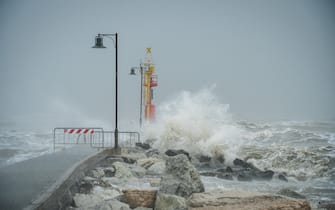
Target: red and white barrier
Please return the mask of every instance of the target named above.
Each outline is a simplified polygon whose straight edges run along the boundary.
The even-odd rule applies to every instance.
[[[94,129],[84,128],[65,128],[64,131],[65,134],[94,134]]]

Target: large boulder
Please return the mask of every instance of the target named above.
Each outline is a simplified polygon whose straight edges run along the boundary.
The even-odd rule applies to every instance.
[[[124,156],[122,157],[121,157],[123,161],[124,162],[128,164],[133,164],[137,161],[136,160],[130,157]]]
[[[150,144],[146,143],[138,142],[134,144],[137,146],[135,147],[143,148],[141,149],[147,150],[151,148]]]
[[[139,159],[137,161],[137,165],[142,167],[146,169],[150,168],[153,165],[158,162],[162,162],[164,160],[154,157],[147,157],[149,158],[145,158]]]
[[[77,193],[73,198],[73,204],[80,209],[85,210],[93,210],[97,209],[110,210],[130,210],[129,205],[121,202],[117,200],[117,197],[121,196],[122,192],[119,190],[115,188],[106,188],[98,186],[94,186],[94,187],[89,194],[85,194]]]
[[[272,179],[274,175],[274,171],[270,170],[263,171],[259,169],[252,164],[247,162],[240,159],[236,159],[232,162],[235,166],[234,170],[234,174],[236,174],[239,181],[243,181],[260,180],[270,180]]]
[[[155,155],[160,155],[160,153],[158,149],[152,149],[150,150],[149,150],[145,153],[147,157],[151,157]]]
[[[146,169],[140,166],[136,165],[129,165],[129,168],[130,170],[133,175],[134,176],[139,178],[143,178],[144,177],[146,173]]]
[[[165,194],[160,192],[157,194],[155,205],[155,209],[158,210],[187,210],[187,206],[185,198],[178,196],[169,194]]]
[[[174,156],[182,154],[186,155],[189,160],[191,161],[191,159],[189,153],[184,150],[180,149],[178,150],[170,149],[168,150],[164,153],[168,156]]]
[[[163,161],[159,161],[155,163],[149,167],[146,173],[149,175],[162,175],[165,171],[166,166],[165,165],[165,161],[161,160]]]
[[[88,173],[88,176],[98,179],[102,178],[104,175],[105,177],[104,168],[100,167],[98,167],[92,170]]]
[[[88,181],[82,180],[79,185],[79,193],[87,194],[90,193],[93,188],[94,184],[90,181]]]
[[[246,192],[208,192],[206,193],[195,193],[188,199],[187,203],[190,210],[247,210],[251,209],[260,210],[271,210],[275,209],[294,210],[311,210],[309,203],[305,200],[295,199],[291,199],[286,197],[276,196],[265,194],[254,193]]]
[[[106,188],[98,186],[94,186],[94,187],[91,193],[103,199],[104,200],[110,200],[116,198],[122,194],[121,190],[120,190],[116,188],[110,188],[112,187]]]
[[[95,194],[78,194],[77,192],[73,198],[74,205],[80,209],[93,209],[97,208],[104,202],[103,198]]]
[[[123,161],[126,162],[126,161],[131,164],[135,162],[139,159],[146,158],[146,156],[143,152],[133,151],[128,151],[128,153],[124,153],[122,156]]]
[[[184,197],[189,197],[193,193],[200,192],[204,192],[204,186],[201,180],[198,172],[195,167],[191,164],[186,155],[181,154],[176,156],[169,157],[166,161],[166,173],[162,176],[161,181],[160,192],[168,194],[172,194]]]
[[[131,208],[142,207],[149,208],[153,208],[155,203],[156,198],[157,190],[153,190],[133,189],[128,189],[123,191],[124,195],[124,200],[125,198],[126,203],[128,203]]]
[[[286,188],[282,189],[278,192],[279,195],[283,195],[289,197],[299,199],[303,199],[307,198],[305,196],[298,193],[290,189]]]
[[[115,168],[113,167],[108,167],[103,169],[104,173],[105,176],[108,177],[113,177],[115,174]]]
[[[113,175],[117,178],[129,178],[133,177],[133,175],[131,171],[126,165],[125,163],[117,162],[116,162],[112,165],[115,169],[115,175]]]
[[[128,204],[124,203],[121,202],[115,199],[114,199],[110,201],[108,201],[108,203],[111,208],[111,210],[131,210],[131,209]],[[102,210],[103,210],[103,208],[99,208]]]

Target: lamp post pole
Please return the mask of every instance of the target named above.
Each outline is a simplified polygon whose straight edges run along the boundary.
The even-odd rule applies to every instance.
[[[115,33],[115,53],[116,57],[115,66],[115,130],[114,135],[115,141],[114,148],[117,149],[118,147],[118,35],[119,34]]]
[[[132,67],[131,70],[130,75],[136,75],[135,70],[139,70],[141,75],[141,79],[140,96],[140,116],[139,120],[140,128],[142,128],[142,117],[143,113],[142,115],[143,101],[143,74],[144,68],[143,70],[143,65],[141,62],[140,67]]]
[[[143,67],[141,63],[140,67],[141,79],[141,85],[140,92],[141,90],[140,99],[140,128],[142,128],[142,116],[143,100]]]
[[[101,49],[106,48],[103,44],[103,37],[110,37],[114,36],[115,38],[115,122],[114,141],[114,148],[117,149],[119,148],[118,141],[118,34],[117,33],[113,34],[98,34],[95,38],[95,45],[92,47]]]

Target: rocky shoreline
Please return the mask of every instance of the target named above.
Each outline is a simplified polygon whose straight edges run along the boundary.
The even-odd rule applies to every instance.
[[[147,144],[139,143],[135,148],[123,150],[121,155],[111,156],[100,162],[98,166],[91,170],[79,181],[72,188],[73,195],[71,204],[64,209],[83,209],[127,210],[131,209],[142,210],[154,209],[159,210],[182,210],[191,209],[195,210],[220,209],[256,209],[263,210],[274,209],[297,210],[306,210],[311,209],[310,204],[305,200],[303,196],[293,191],[285,190],[275,195],[247,192],[238,192],[206,191],[206,187],[201,180],[201,176],[214,176],[221,179],[244,181],[259,180],[268,181],[272,179],[277,179],[284,182],[288,181],[284,174],[277,173],[273,171],[262,171],[251,164],[239,159],[234,160],[233,166],[227,166],[223,156],[212,157],[202,156],[195,156],[183,150],[168,150],[164,153],[161,153],[157,150],[153,149]]]

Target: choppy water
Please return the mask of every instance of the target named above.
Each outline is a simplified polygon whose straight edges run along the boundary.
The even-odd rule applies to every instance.
[[[307,197],[316,210],[319,202],[335,202],[335,142],[334,140],[335,122],[287,122],[265,123],[260,124],[243,122],[237,122],[235,125],[248,132],[245,144],[241,145],[236,155],[252,163],[263,170],[268,169],[283,173],[287,175],[289,181],[287,183],[276,179],[269,181],[256,181],[248,182],[230,181],[208,177],[202,177],[209,189],[214,189],[219,188],[223,190],[244,190],[274,193],[278,193],[279,190],[287,188],[295,191]]]
[[[271,181],[267,182],[258,181],[246,182],[230,181],[214,178],[202,177],[208,189],[219,188],[223,190],[245,190],[275,193],[284,188],[292,189],[306,196],[314,205],[320,201],[330,201],[335,202],[335,121],[293,121],[259,122],[244,121],[236,120],[229,112],[229,105],[223,104],[212,94],[211,90],[206,89],[196,93],[184,92],[178,96],[176,100],[164,103],[159,106],[157,112],[157,119],[155,124],[145,126],[142,135],[142,139],[157,139],[153,145],[164,152],[168,148],[184,149],[192,153],[199,153],[212,156],[223,154],[229,166],[236,157],[244,159],[263,170],[267,169],[286,174],[290,182]],[[14,163],[39,156],[53,151],[51,130],[45,131],[26,130],[1,121],[0,126],[0,168]]]
[[[145,128],[144,133],[146,138],[157,139],[154,145],[163,151],[168,148],[183,149],[190,152],[213,156],[223,154],[229,166],[236,157],[244,159],[261,169],[266,169],[286,174],[289,180],[288,184],[277,180],[267,182],[256,181],[248,182],[228,181],[215,178],[203,177],[204,181],[209,189],[218,188],[225,190],[246,190],[275,193],[284,188],[294,190],[306,196],[315,206],[320,201],[335,202],[335,121],[288,121],[266,122],[255,122],[235,120],[229,112],[229,105],[223,104],[213,95],[209,88],[196,93],[184,92],[175,100],[161,105],[158,110],[160,114],[155,124]]]
[[[53,151],[52,142],[52,133],[47,131],[38,131],[28,130],[15,126],[11,124],[7,124],[2,122],[0,129],[0,168],[9,165],[26,160],[43,155],[49,153]]]

